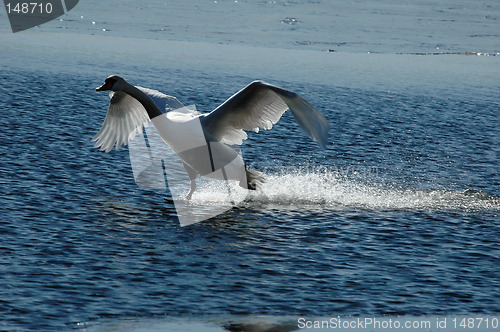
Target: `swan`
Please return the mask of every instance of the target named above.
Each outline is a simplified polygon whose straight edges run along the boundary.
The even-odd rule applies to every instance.
[[[254,81],[236,93],[211,112],[204,114],[187,110],[175,97],[169,96],[155,90],[132,85],[115,74],[105,79],[104,84],[95,91],[111,90],[108,111],[101,128],[92,140],[96,142],[94,147],[109,153],[115,145],[117,150],[127,143],[151,121],[164,142],[179,156],[191,182],[190,190],[185,200],[190,200],[196,188],[196,178],[202,176],[222,180],[232,180],[239,181],[239,185],[245,189],[256,190],[265,180],[264,174],[258,171],[247,169],[241,155],[233,147],[239,145],[248,137],[245,131],[262,129],[269,130],[278,121],[286,110],[290,109],[301,129],[312,139],[326,149],[330,126],[327,120],[320,112],[294,92],[260,81]]]

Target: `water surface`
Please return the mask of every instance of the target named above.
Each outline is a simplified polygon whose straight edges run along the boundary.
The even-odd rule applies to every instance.
[[[337,4],[337,17],[358,17],[374,34],[342,52],[328,52],[329,29],[325,26],[330,8],[321,2],[316,9],[307,2],[237,3],[251,11],[237,10],[234,2],[219,1],[212,11],[202,11],[210,24],[222,11],[235,22],[248,15],[262,19],[256,26],[245,20],[240,32],[228,29],[229,19],[222,26],[228,34],[194,33],[195,25],[184,29],[180,15],[162,23],[169,31],[161,31],[159,1],[150,4],[151,20],[145,22],[132,4],[120,8],[107,19],[108,36],[89,23],[106,12],[90,8],[92,1],[80,4],[60,21],[17,35],[2,30],[3,58],[0,62],[0,92],[2,96],[0,179],[3,189],[0,199],[1,330],[56,330],[76,328],[102,329],[138,321],[154,328],[152,319],[177,317],[198,322],[232,320],[258,315],[283,316],[482,315],[500,314],[499,217],[500,207],[498,57],[456,55],[422,56],[396,53],[427,52],[436,46],[427,48],[394,27],[390,43],[376,33],[380,14],[403,27],[406,17],[429,17],[430,22],[455,29],[455,24],[446,25],[444,17],[465,22],[477,18],[473,27],[496,34],[493,2],[467,3],[462,7],[443,9],[447,4],[416,9],[379,2],[383,7],[360,9],[361,3]],[[134,182],[126,148],[106,154],[94,149],[91,141],[104,119],[108,97],[93,90],[111,73],[120,73],[133,83],[157,89],[208,112],[249,82],[261,78],[297,92],[326,115],[332,126],[329,146],[325,151],[305,136],[288,113],[271,131],[252,134],[241,148],[249,166],[265,171],[269,181],[235,208],[205,222],[180,228],[169,193],[141,190]],[[499,52],[486,37],[471,37],[456,47],[462,34],[434,30],[445,37],[450,51]],[[193,199],[216,204],[221,188],[203,185]],[[120,17],[133,10],[137,13],[129,36]],[[239,34],[258,29],[266,38],[232,40]],[[197,17],[188,7],[167,5],[186,18]],[[282,36],[309,44],[284,43]],[[366,29],[358,25],[350,37]],[[310,8],[302,17],[297,9]],[[256,14],[266,8],[270,16]],[[376,50],[370,40],[382,46]]]

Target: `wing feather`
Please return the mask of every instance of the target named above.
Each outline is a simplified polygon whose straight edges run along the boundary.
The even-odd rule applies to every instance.
[[[327,120],[321,113],[295,93],[261,81],[254,81],[231,97],[213,111],[202,118],[205,130],[215,138],[223,143],[230,144],[241,144],[247,137],[246,131],[252,130],[257,132],[261,129],[269,130],[277,123],[285,111],[290,109],[299,125],[309,137],[326,147],[330,126]]]
[[[137,132],[142,132],[143,127],[148,127],[149,118],[145,109],[139,101],[124,92],[119,91],[110,93],[110,103],[106,117],[99,131],[92,140],[96,142],[94,146],[102,151],[108,152],[112,150],[115,145],[117,150],[123,145],[126,145],[131,140],[135,138]],[[169,96],[158,91],[140,87],[136,88],[149,95],[161,110],[168,111],[184,107],[175,97]]]
[[[141,87],[137,86],[137,88],[151,97],[160,110],[170,111],[178,109],[185,107],[178,99],[172,96],[167,95],[156,90]]]
[[[92,141],[96,141],[95,147],[102,151],[109,152],[116,145],[117,150],[123,145],[128,143],[128,139],[135,130],[142,130],[142,126],[149,121],[147,113],[143,106],[134,98],[123,92],[112,92],[110,95],[110,103],[106,117],[101,128]]]

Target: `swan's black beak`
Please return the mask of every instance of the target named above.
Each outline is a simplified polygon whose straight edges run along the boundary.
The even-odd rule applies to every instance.
[[[109,81],[105,81],[105,83],[101,86],[96,88],[96,91],[102,91],[111,90],[113,83]]]

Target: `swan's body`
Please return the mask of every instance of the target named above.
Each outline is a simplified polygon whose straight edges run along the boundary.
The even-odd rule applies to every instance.
[[[244,130],[270,129],[287,109],[291,109],[296,120],[307,135],[325,147],[327,143],[328,131],[330,127],[325,117],[295,93],[260,81],[252,82],[210,113],[204,114],[186,111],[177,99],[153,90],[132,86],[119,76],[110,76],[97,91],[112,90],[110,104],[106,118],[101,129],[93,139],[95,146],[108,153],[115,145],[117,149],[134,138],[137,131],[142,131],[142,126],[151,121],[162,138],[180,158],[191,180],[191,190],[186,198],[190,199],[196,187],[196,179],[199,175],[222,180],[237,180],[243,188],[254,189],[265,180],[262,173],[246,169],[243,159],[230,145],[239,145],[247,136]]]

